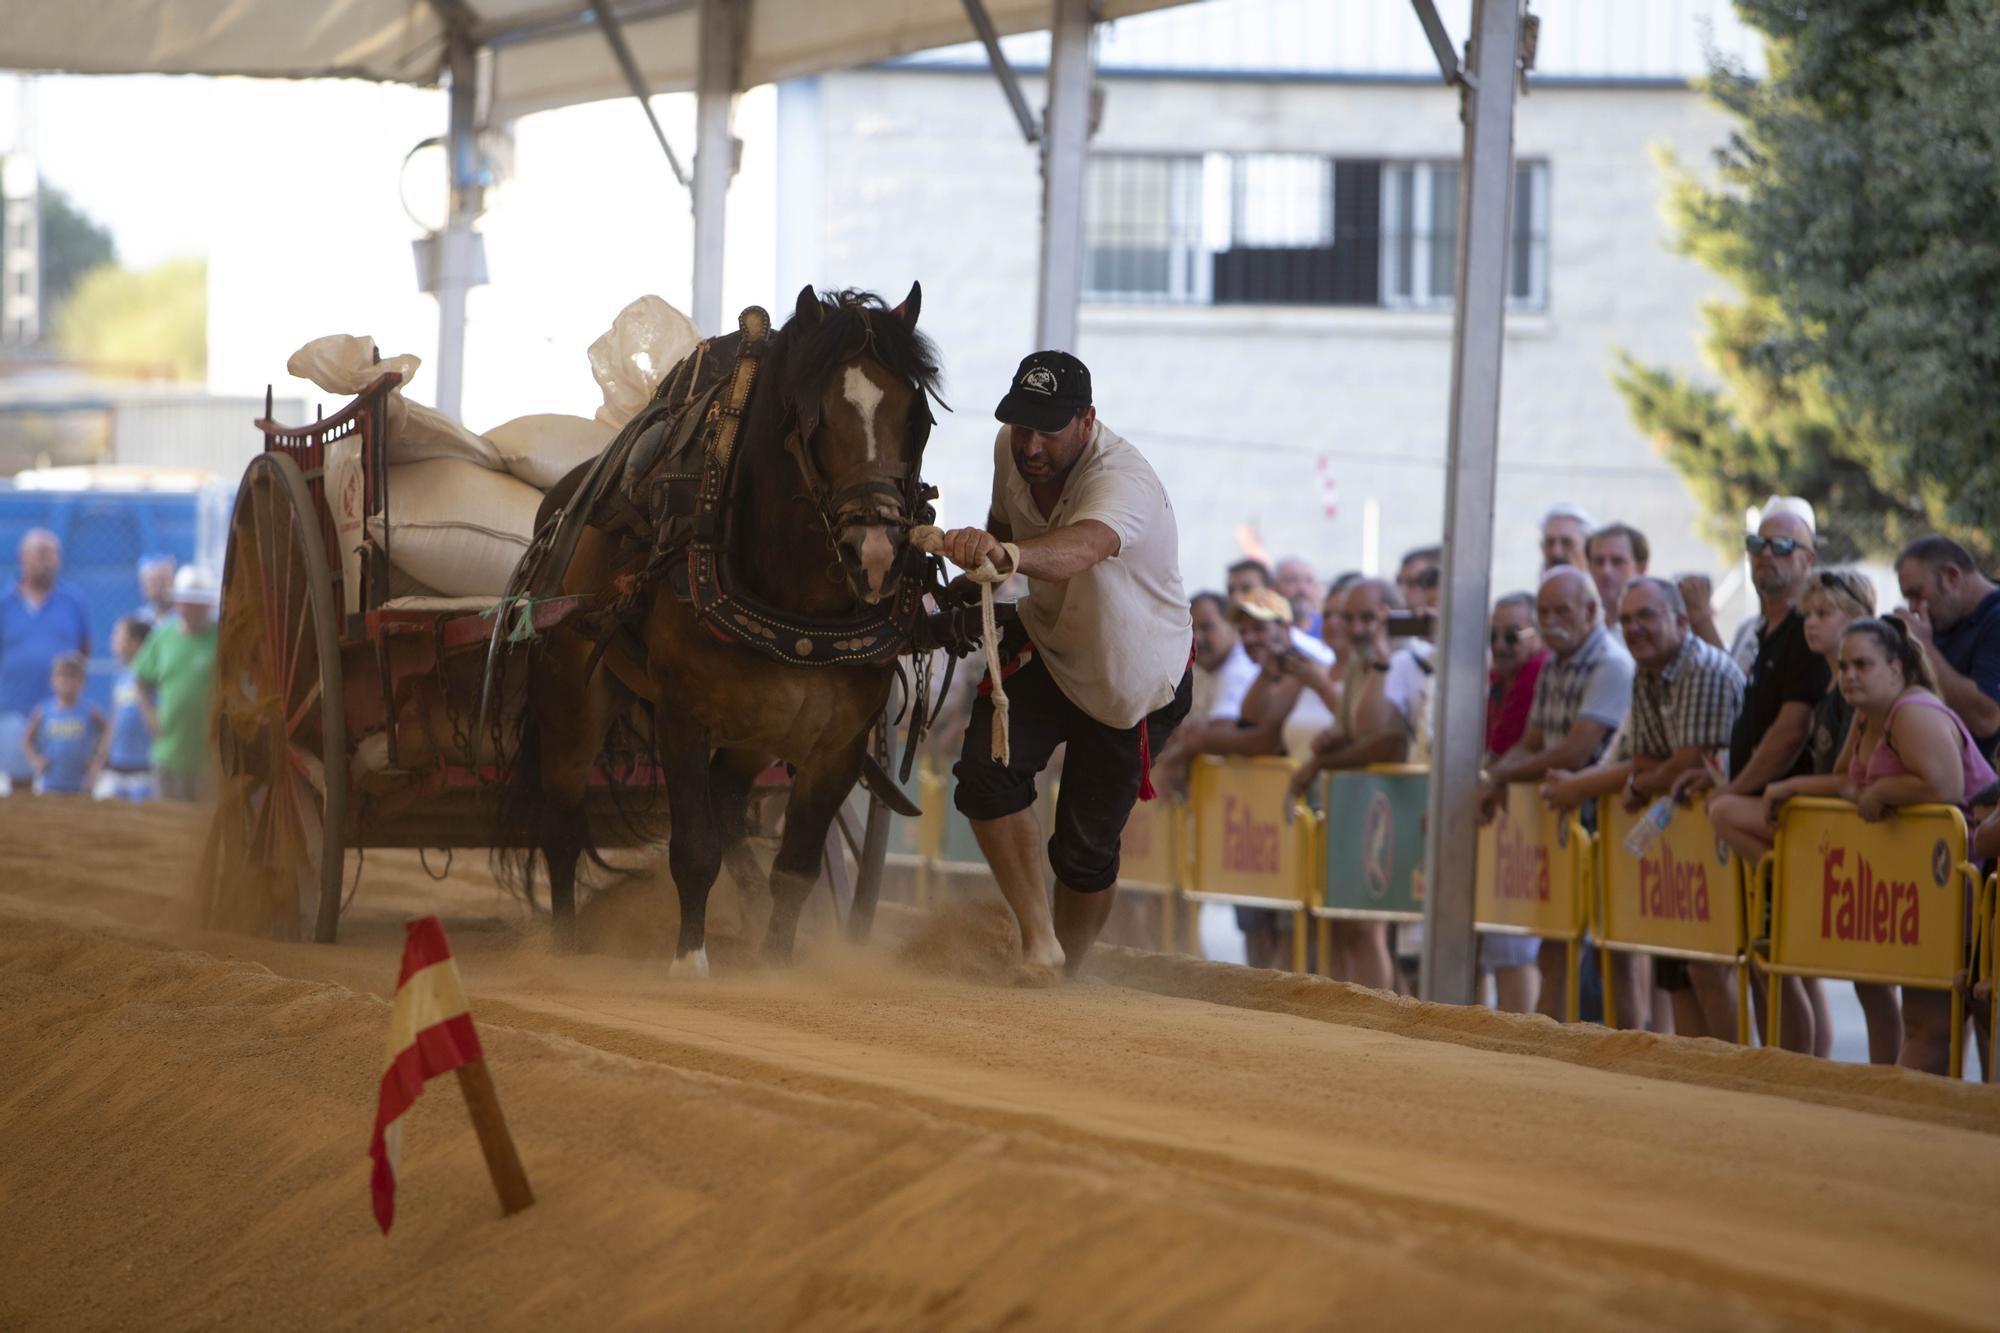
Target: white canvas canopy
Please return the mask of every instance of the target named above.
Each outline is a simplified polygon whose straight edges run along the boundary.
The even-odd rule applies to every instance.
[[[70,0],[66,3],[16,6],[0,39],[0,68],[87,73],[177,73],[282,77],[350,77],[428,85],[439,82],[447,62],[447,15],[464,20],[472,45],[493,51],[492,106],[496,118],[629,93],[589,3],[579,0]],[[976,37],[962,0],[755,0],[747,6],[738,88],[888,59]],[[612,7],[647,84],[655,93],[693,90],[697,86],[699,6],[692,0],[624,0]],[[986,10],[1002,35],[1050,26],[1051,0],[987,0]],[[1186,0],[1104,0],[1097,17],[1111,19],[1170,6]]]

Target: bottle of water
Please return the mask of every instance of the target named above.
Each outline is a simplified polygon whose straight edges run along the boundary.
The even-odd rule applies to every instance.
[[[1671,798],[1663,796],[1656,799],[1628,834],[1623,844],[1626,850],[1636,857],[1644,857],[1659,840],[1671,822],[1673,815],[1673,803]]]

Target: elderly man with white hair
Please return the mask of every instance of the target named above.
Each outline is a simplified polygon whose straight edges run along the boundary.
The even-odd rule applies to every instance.
[[[1508,784],[1543,780],[1553,773],[1570,773],[1592,766],[1608,747],[1630,708],[1635,665],[1627,650],[1606,631],[1597,589],[1590,575],[1580,567],[1564,565],[1546,572],[1537,594],[1537,616],[1542,638],[1553,655],[1538,677],[1527,730],[1520,741],[1491,765],[1481,803],[1482,822],[1494,816]],[[1550,940],[1541,947],[1539,962],[1542,974],[1540,1012],[1561,1020],[1568,945]],[[1644,1027],[1648,1009],[1637,996],[1624,1013]]]
[[[34,769],[23,746],[29,716],[47,695],[53,662],[67,652],[89,657],[89,612],[81,595],[60,580],[62,545],[54,533],[38,528],[24,533],[18,549],[19,573],[16,584],[0,601],[0,772],[6,775],[14,792],[24,792],[32,787]]]
[[[1570,502],[1559,502],[1551,507],[1543,517],[1540,525],[1542,564],[1544,573],[1563,566],[1586,567],[1587,539],[1598,525],[1588,512]]]

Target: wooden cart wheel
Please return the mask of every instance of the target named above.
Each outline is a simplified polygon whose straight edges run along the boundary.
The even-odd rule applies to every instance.
[[[222,587],[213,726],[218,760],[218,796],[199,874],[209,924],[291,940],[309,932],[321,944],[336,938],[344,869],[347,757],[340,665],[338,617],[317,507],[298,466],[283,453],[267,452],[251,461],[233,507]]]

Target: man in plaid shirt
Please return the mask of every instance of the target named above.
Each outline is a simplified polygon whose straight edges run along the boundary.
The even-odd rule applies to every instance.
[[[1537,617],[1543,639],[1554,655],[1539,674],[1527,730],[1519,742],[1490,766],[1481,814],[1484,823],[1498,807],[1505,784],[1540,780],[1553,771],[1571,773],[1591,765],[1609,744],[1629,708],[1634,667],[1631,657],[1605,630],[1596,588],[1587,574],[1573,567],[1560,566],[1545,574],[1537,596]]]
[[[1633,811],[1670,792],[1681,775],[1713,761],[1726,750],[1743,699],[1744,675],[1730,655],[1693,633],[1683,596],[1673,582],[1642,576],[1628,583],[1620,606],[1620,623],[1638,668],[1632,691],[1630,721],[1617,752],[1602,764],[1579,773],[1550,772],[1543,786],[1544,799],[1561,811],[1601,795],[1622,790],[1624,807]],[[1672,998],[1676,1034],[1732,1040],[1735,1030],[1734,976],[1728,967],[1625,953],[1616,959],[1621,1021],[1625,1016],[1625,996],[1648,996],[1647,963],[1652,963],[1653,981]]]

